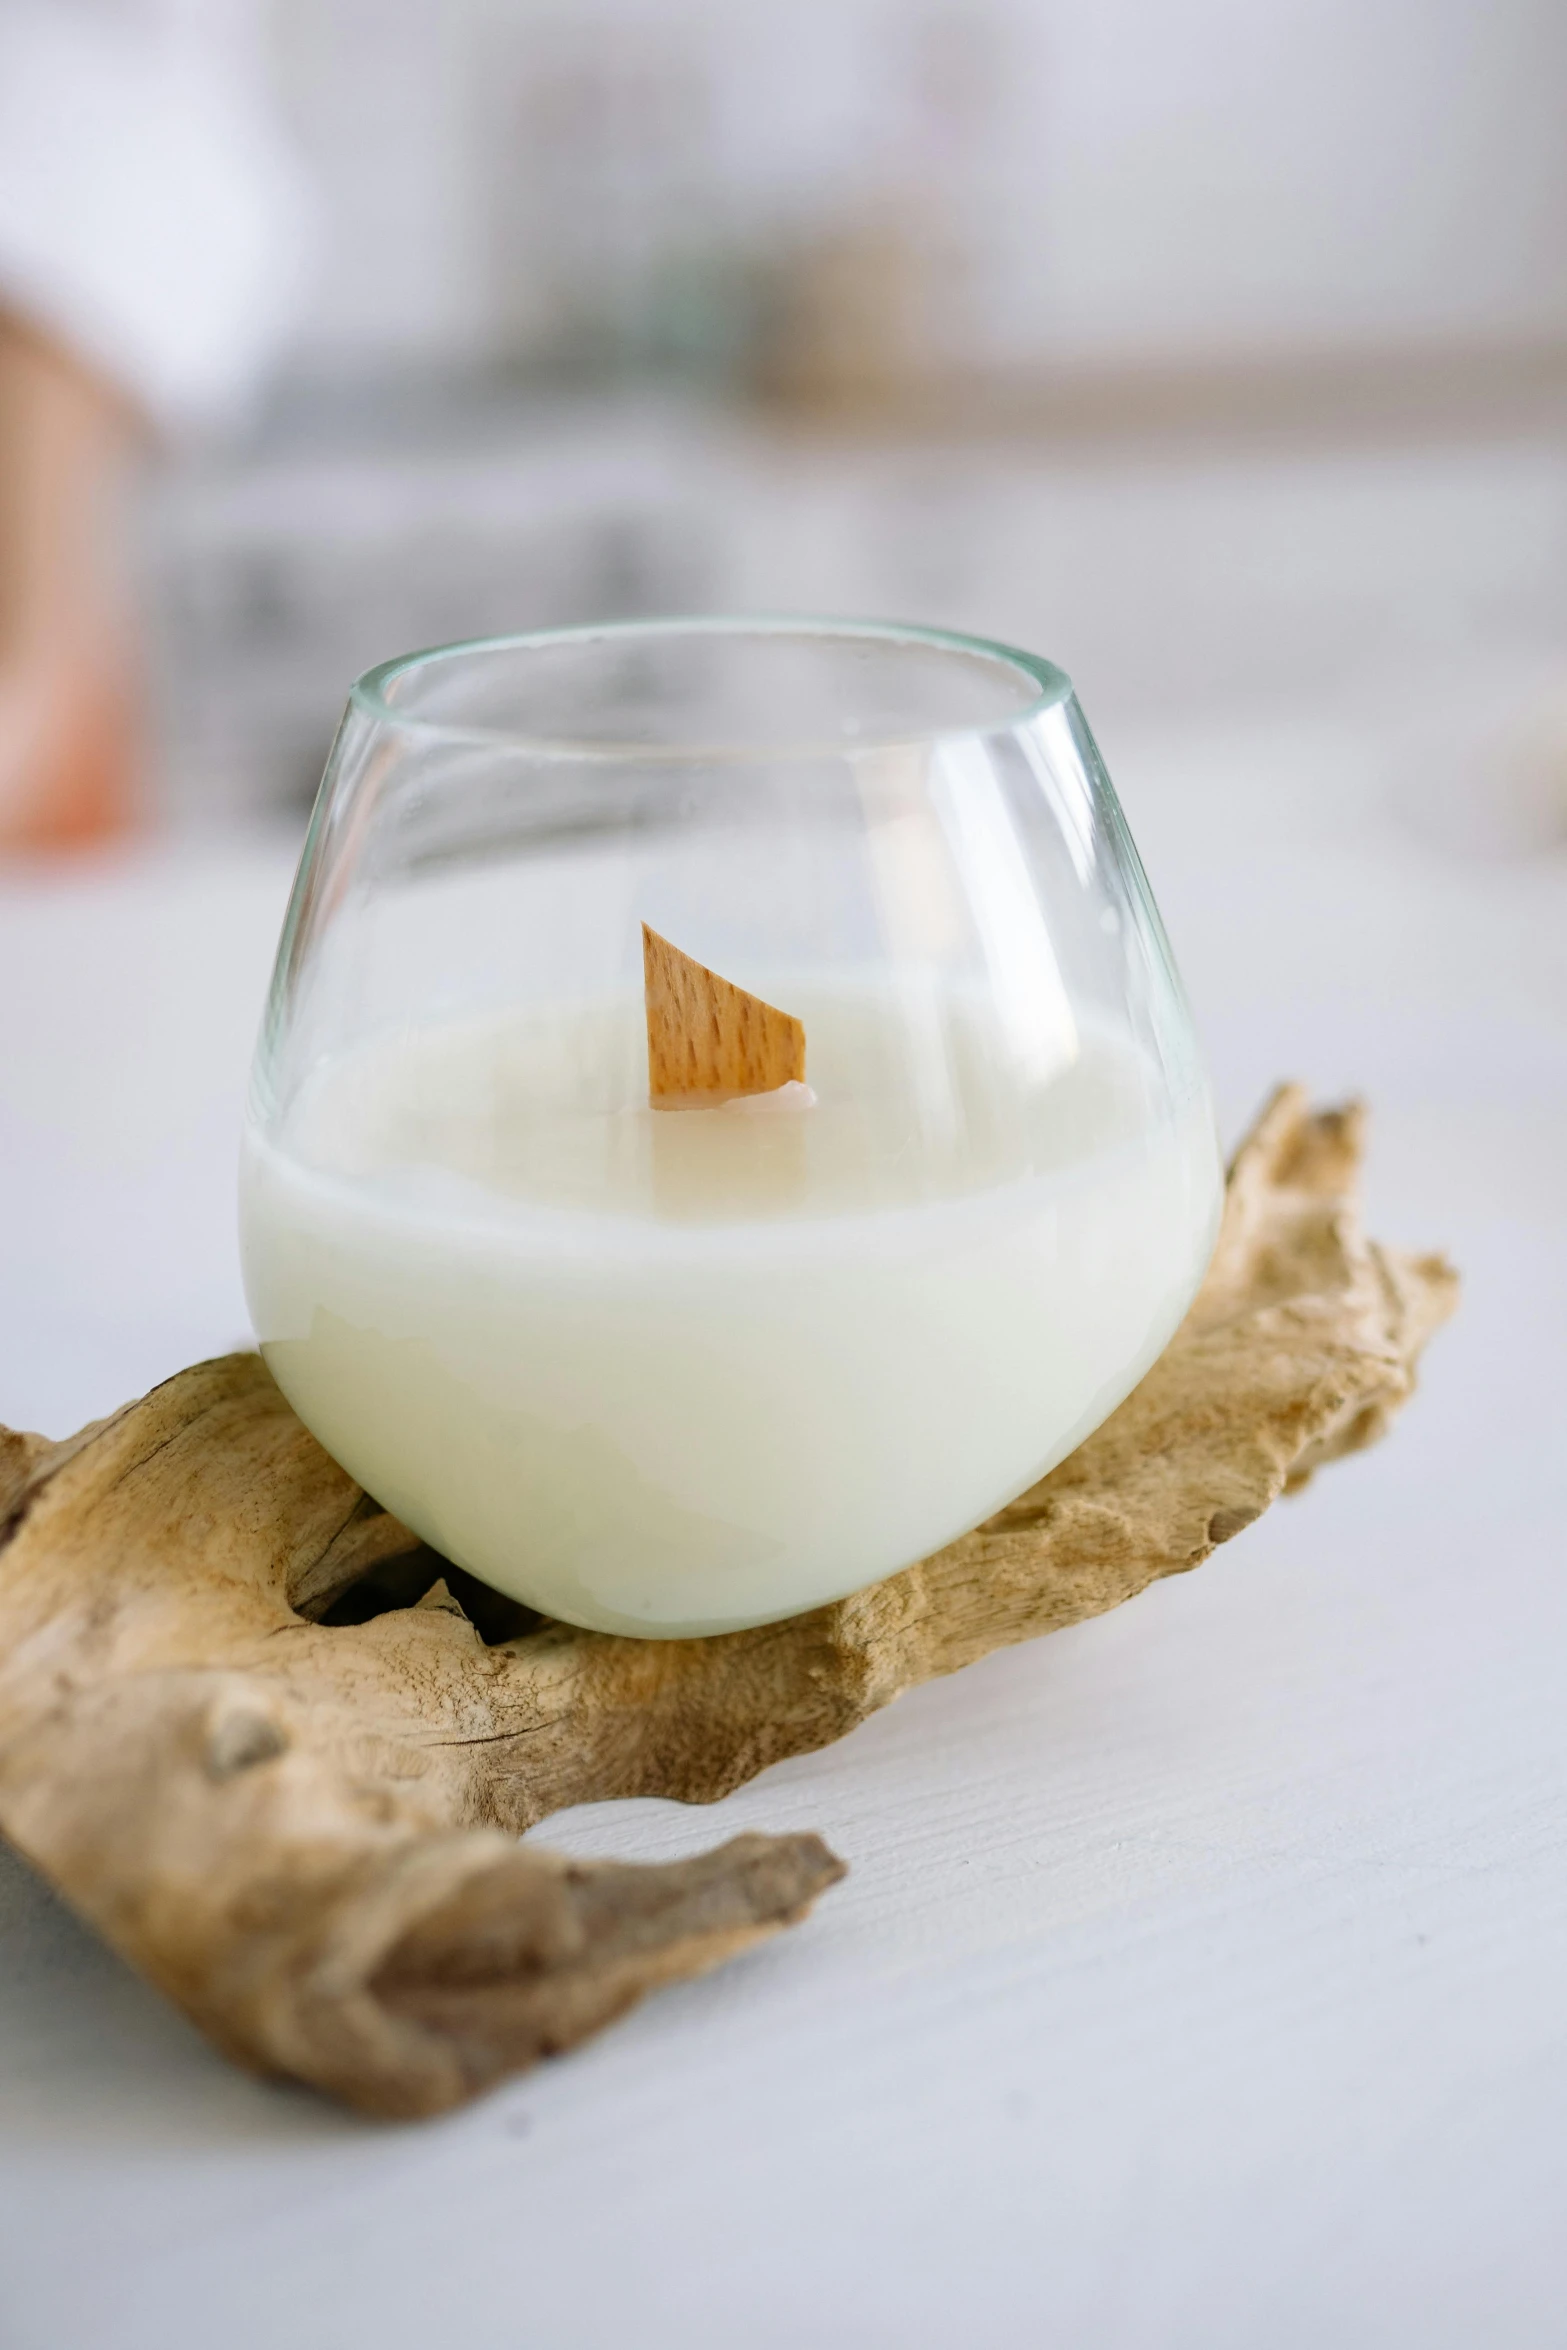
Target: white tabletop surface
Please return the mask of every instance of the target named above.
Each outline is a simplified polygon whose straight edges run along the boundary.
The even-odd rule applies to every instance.
[[[429,2350],[541,2350],[1094,2345],[1096,2350],[1326,2350],[1562,2345],[1567,2328],[1567,1445],[1561,1431],[1567,1296],[1567,854],[1478,855],[1444,823],[1411,825],[1374,734],[1348,723],[1109,746],[1203,1025],[1230,1134],[1278,1074],[1373,1100],[1372,1220],[1386,1238],[1448,1247],[1468,1281],[1459,1321],[1435,1343],[1421,1394],[1385,1448],[1336,1468],[1204,1566],[1116,1613],[911,1695],[836,1749],[780,1767],[708,1812],[645,1801],[566,1816],[542,1833],[577,1850],[662,1856],[750,1827],[819,1829],[853,1866],[811,1921],[713,1978],[661,1996],[587,2048],[436,2124],[382,2128],[237,2073],[0,1852],[0,2342],[6,2350]],[[255,847],[160,849],[68,880],[0,883],[0,1419],[61,1432],[246,1331],[230,1223],[235,1118],[289,860]]]

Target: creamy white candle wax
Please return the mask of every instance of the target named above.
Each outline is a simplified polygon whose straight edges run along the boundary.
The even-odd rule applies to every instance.
[[[799,987],[811,1049],[810,1095],[671,1114],[651,1110],[636,1076],[639,1003],[423,1028],[322,1069],[276,1141],[252,1143],[245,1174],[246,1277],[270,1368],[303,1417],[361,1482],[446,1556],[552,1615],[612,1630],[670,1634],[718,1631],[800,1611],[894,1571],[979,1521],[1044,1473],[1125,1394],[1169,1338],[1206,1263],[1215,1227],[1214,1141],[1204,1101],[1162,1107],[1130,1045],[1102,1034],[1019,1102],[989,1093],[981,1024],[949,1005],[938,1084],[901,1061],[902,1024],[872,990],[816,999]]]

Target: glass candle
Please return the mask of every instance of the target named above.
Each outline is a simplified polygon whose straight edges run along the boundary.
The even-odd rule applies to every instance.
[[[839,622],[711,620],[610,625],[456,646],[385,664],[353,687],[300,864],[255,1067],[240,1186],[246,1288],[267,1364],[304,1422],[365,1488],[446,1557],[546,1614],[613,1633],[686,1637],[766,1623],[841,1597],[934,1551],[1023,1492],[1097,1426],[1161,1352],[1201,1282],[1217,1229],[1222,1177],[1203,1069],[1163,931],[1116,799],[1065,675],[1023,652],[921,629]],[[714,1072],[703,1060],[731,1012],[761,1055]],[[691,986],[654,1006],[656,970]],[[666,1045],[692,1082],[659,1075]]]

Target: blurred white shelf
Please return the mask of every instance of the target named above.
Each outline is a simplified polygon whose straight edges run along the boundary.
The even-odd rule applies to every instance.
[[[1051,655],[1074,675],[1097,724],[1174,715],[1190,719],[1447,695],[1461,708],[1474,672],[1559,658],[1567,642],[1567,454],[1553,437],[1351,449],[790,436],[724,408],[649,399],[441,411],[420,431],[357,417],[352,401],[312,430],[307,419],[245,457],[166,479],[149,514],[150,607],[160,672],[167,799],[187,824],[307,800],[353,675],[391,654],[464,636],[650,612],[809,610],[907,617],[999,637]]]

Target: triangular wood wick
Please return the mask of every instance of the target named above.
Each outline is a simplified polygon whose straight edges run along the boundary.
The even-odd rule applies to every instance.
[[[650,1102],[657,1110],[715,1107],[727,1101],[770,1092],[805,1077],[805,1032],[801,1022],[716,975],[644,924],[643,935]]]

